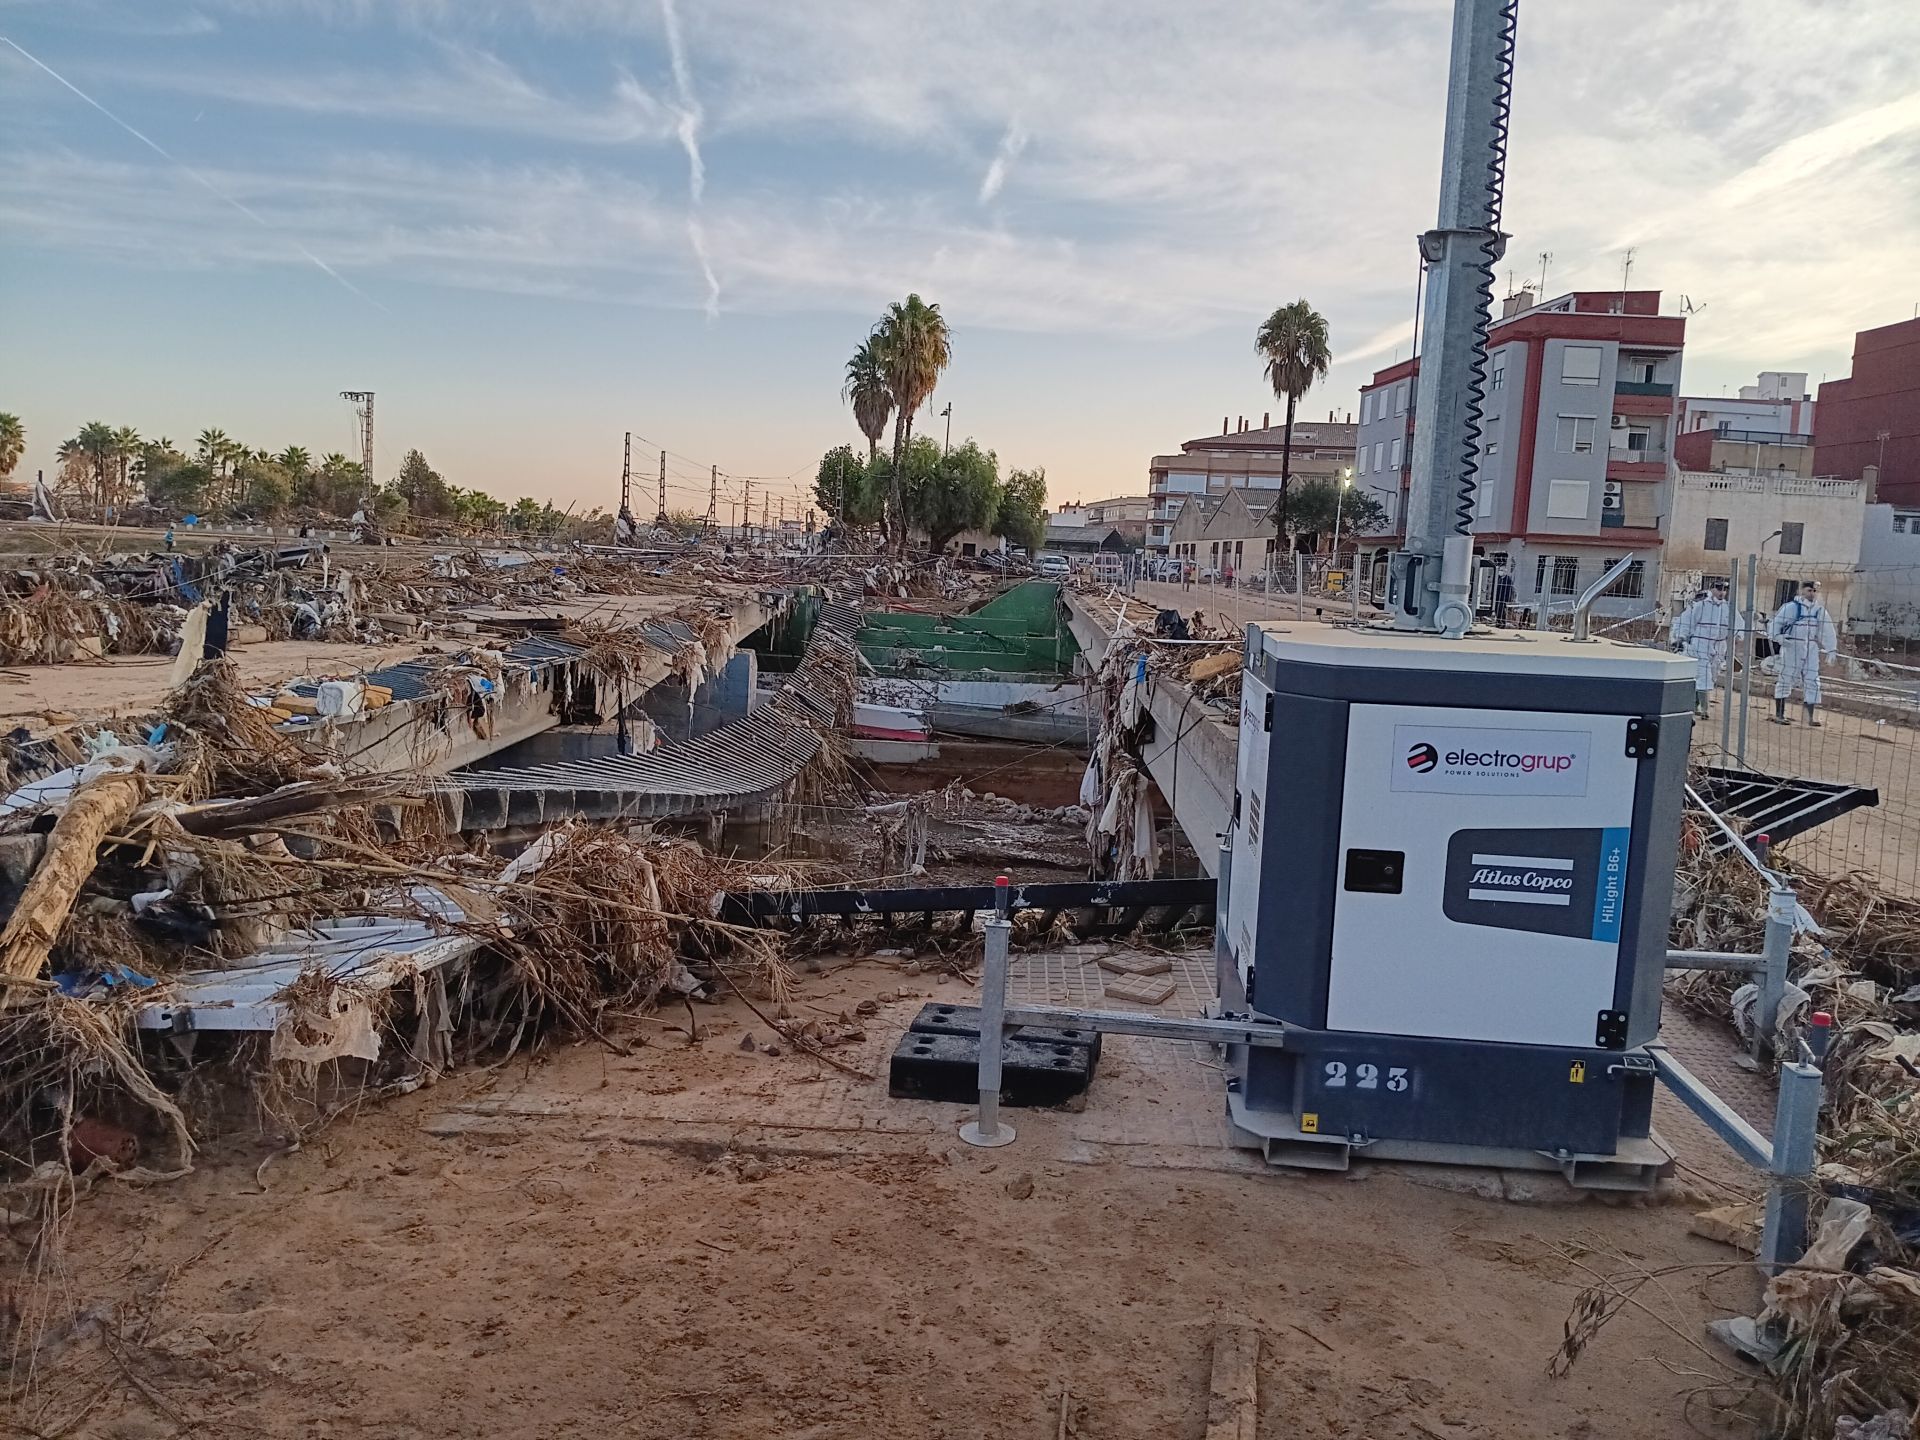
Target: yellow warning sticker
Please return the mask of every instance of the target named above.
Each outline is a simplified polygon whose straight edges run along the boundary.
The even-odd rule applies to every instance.
[[[1583,1084],[1586,1077],[1586,1068],[1584,1062],[1576,1061],[1570,1065],[1569,1083],[1576,1084]]]
[[[1307,1112],[1300,1115],[1300,1128],[1303,1133],[1313,1134],[1318,1132],[1318,1117],[1317,1112]]]

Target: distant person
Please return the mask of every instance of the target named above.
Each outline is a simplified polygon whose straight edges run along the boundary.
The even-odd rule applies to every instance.
[[[1774,699],[1775,705],[1774,723],[1787,725],[1786,704],[1796,687],[1802,694],[1806,723],[1815,728],[1822,726],[1815,714],[1821,698],[1820,662],[1823,652],[1828,660],[1837,660],[1837,632],[1831,615],[1820,602],[1818,583],[1812,580],[1802,582],[1799,595],[1783,604],[1772,619],[1768,633],[1779,645]]]
[[[176,548],[176,535],[174,529],[170,524],[163,535],[163,547],[166,552],[170,553]]]
[[[1671,631],[1674,648],[1691,656],[1695,662],[1695,713],[1703,718],[1710,714],[1709,696],[1718,684],[1721,670],[1729,661],[1732,641],[1737,633],[1745,633],[1746,626],[1729,599],[1729,582],[1723,578],[1715,578],[1707,588],[1698,592],[1688,608],[1674,623]]]

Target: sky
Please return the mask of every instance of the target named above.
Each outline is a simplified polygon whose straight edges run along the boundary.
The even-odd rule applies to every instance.
[[[376,392],[376,470],[384,480],[416,446],[454,483],[581,508],[616,504],[624,432],[648,481],[667,449],[671,506],[703,510],[711,466],[721,469],[723,512],[747,486],[798,503],[824,449],[861,439],[838,395],[843,365],[884,305],[912,290],[940,305],[953,330],[953,361],[931,404],[1011,467],[1045,466],[1056,500],[1144,492],[1148,460],[1237,416],[1277,411],[1251,343],[1272,308],[1305,297],[1329,319],[1335,365],[1301,414],[1351,413],[1361,381],[1410,345],[1418,233],[1434,224],[1451,8],[1447,0],[200,0],[0,0],[0,406],[26,421],[28,472],[91,418],[184,442],[209,425],[256,446],[356,451],[348,389]],[[1909,318],[1920,304],[1920,9],[1914,0],[1523,0],[1500,291],[1547,276],[1547,292],[1619,286],[1629,248],[1632,284],[1690,304],[1684,390],[1717,396],[1769,369],[1845,375],[1855,330]]]

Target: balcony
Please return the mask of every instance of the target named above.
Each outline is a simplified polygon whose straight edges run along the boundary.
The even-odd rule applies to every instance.
[[[1671,397],[1676,392],[1672,383],[1629,381],[1616,381],[1614,389],[1616,395],[1663,397]]]
[[[1765,494],[1850,501],[1859,500],[1864,492],[1864,482],[1852,479],[1828,478],[1807,478],[1789,474],[1742,472],[1684,472],[1679,473],[1678,482],[1683,489],[1759,495]]]

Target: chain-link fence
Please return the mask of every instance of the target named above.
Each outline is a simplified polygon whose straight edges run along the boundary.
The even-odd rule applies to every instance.
[[[1815,826],[1790,842],[1785,852],[1798,864],[1826,874],[1867,871],[1892,893],[1920,894],[1920,569],[1857,569],[1766,555],[1734,558],[1724,572],[1670,572],[1664,589],[1663,642],[1701,588],[1724,575],[1738,615],[1732,627],[1730,667],[1718,667],[1708,717],[1694,725],[1694,752],[1701,763],[1783,781],[1807,781],[1874,791],[1878,800]],[[1828,634],[1815,603],[1833,626]]]

